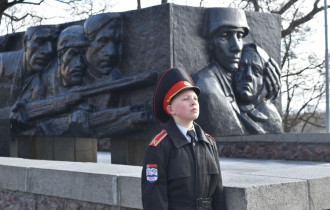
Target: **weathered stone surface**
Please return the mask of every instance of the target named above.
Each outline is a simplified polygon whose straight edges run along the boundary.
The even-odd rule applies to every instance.
[[[132,208],[135,208],[142,209],[142,202],[141,181],[141,173],[140,173],[136,176],[131,175],[129,176],[121,176],[118,178],[119,192],[119,200],[120,206]]]
[[[299,180],[305,180],[308,185],[310,204],[310,209],[330,209],[330,202],[328,198],[330,191],[330,176],[329,178],[330,170],[330,163],[321,163],[316,166],[312,166],[298,167],[290,169],[280,170],[274,170],[259,172],[251,173],[251,175],[266,176],[271,176],[279,178],[291,178]]]
[[[310,134],[304,133],[300,134],[292,133],[285,133],[283,134],[271,134],[259,135],[241,136],[221,137],[217,138],[219,154],[222,157],[249,158],[272,159],[296,160],[315,161],[324,161],[329,162],[330,144],[330,136],[326,134]]]
[[[247,17],[249,26],[252,32],[245,38],[245,42],[252,42],[256,43],[262,47],[277,63],[281,63],[281,57],[280,52],[281,44],[280,46],[281,32],[281,19],[280,15],[276,15],[268,13],[245,12]]]
[[[230,209],[247,209],[256,210],[271,209],[275,210],[280,209],[292,209],[300,210],[309,208],[308,199],[308,189],[307,182],[296,179],[285,178],[281,178],[269,176],[239,174],[223,173],[223,183],[225,187],[226,198],[228,202],[227,204]],[[282,195],[285,191],[285,196]]]
[[[46,209],[51,207],[69,209],[83,208],[132,209],[142,209],[141,198],[141,180],[140,176],[142,168],[137,166],[130,166],[107,164],[83,163],[29,160],[17,158],[0,158],[0,207],[12,207],[33,209],[37,208]],[[240,210],[277,209],[299,210],[308,209],[329,209],[330,205],[328,198],[330,191],[329,184],[330,165],[326,163],[314,164],[314,166],[296,167],[281,169],[265,168],[256,172],[222,172],[223,181],[228,205],[228,209]]]
[[[51,165],[44,167],[29,169],[28,178],[28,186],[29,192],[33,193],[73,199],[111,205],[117,205],[117,177],[110,174],[94,174],[91,170],[87,170],[89,166],[81,164],[71,165],[72,164],[67,165]],[[85,173],[81,173],[84,171],[90,171]]]

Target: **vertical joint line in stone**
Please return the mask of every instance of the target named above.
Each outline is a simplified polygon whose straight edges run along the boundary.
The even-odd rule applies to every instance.
[[[25,187],[24,188],[25,192],[29,192],[29,188],[28,190],[29,187],[28,185],[29,183],[28,178],[29,180],[28,173],[29,167],[26,167],[25,174]]]
[[[169,23],[170,39],[170,56],[171,54],[170,59],[171,59],[170,63],[172,65],[168,68],[173,67],[175,67],[176,63],[175,65],[175,58],[174,51],[175,53],[174,46],[175,46],[174,39],[174,32],[173,28],[174,30],[173,12],[173,8],[172,4],[169,4]]]
[[[117,196],[116,196],[117,198],[117,202],[116,200],[117,204],[117,208],[116,209],[120,210],[121,208],[121,194],[119,184],[119,177],[117,174],[116,179],[116,192]]]
[[[308,180],[306,180],[307,184],[307,188],[308,192],[307,191],[308,195],[308,201],[309,209],[312,210],[310,209],[315,209],[315,208],[312,197],[311,196],[310,185],[310,181]]]

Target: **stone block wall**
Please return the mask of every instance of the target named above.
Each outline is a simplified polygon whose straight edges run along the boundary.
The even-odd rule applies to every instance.
[[[15,209],[34,210],[36,209],[41,210],[62,209],[71,210],[86,209],[109,210],[135,210],[132,208],[119,207],[114,206],[94,203],[81,201],[49,196],[34,194],[25,193],[17,191],[0,190],[0,209]]]
[[[66,161],[89,162],[97,162],[97,138],[89,138],[67,137],[45,136],[19,136],[10,140],[11,146],[11,157],[17,157],[33,159],[51,160]]]
[[[86,209],[129,210],[142,209],[141,192],[141,173],[142,167],[134,166],[93,163],[85,163],[58,161],[47,161],[0,157],[0,209],[36,209],[40,210],[47,209]],[[308,166],[295,166],[278,169],[266,167],[262,170],[253,172],[245,171],[234,172],[222,171],[223,182],[228,210],[309,210],[330,209],[330,202],[329,198],[330,190],[330,163],[321,163]]]
[[[273,134],[259,135],[243,136],[221,137],[217,138],[219,155],[221,157],[241,158],[264,159],[298,160],[301,161],[313,161],[330,162],[330,139],[328,134],[315,134],[311,133],[301,134],[287,133],[285,134]]]

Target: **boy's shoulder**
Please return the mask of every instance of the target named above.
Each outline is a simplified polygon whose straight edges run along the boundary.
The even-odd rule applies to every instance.
[[[156,147],[165,139],[168,134],[167,133],[165,129],[163,130],[154,137],[149,145],[149,146]]]
[[[216,145],[216,141],[214,137],[209,134],[205,133],[206,136],[209,137]]]

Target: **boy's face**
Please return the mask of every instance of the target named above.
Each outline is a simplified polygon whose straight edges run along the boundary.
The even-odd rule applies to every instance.
[[[184,91],[175,97],[172,101],[168,108],[170,113],[174,119],[175,122],[179,124],[182,123],[189,123],[198,118],[199,114],[199,108],[198,97],[194,91],[190,89]]]

